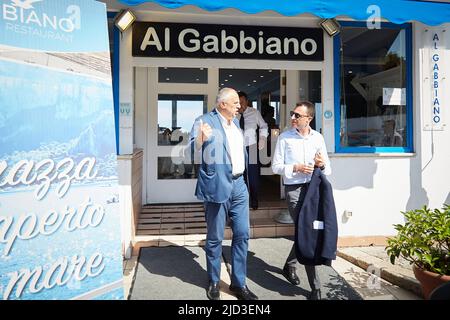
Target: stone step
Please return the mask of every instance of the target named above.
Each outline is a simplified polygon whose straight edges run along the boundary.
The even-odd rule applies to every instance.
[[[204,239],[206,239],[206,224],[203,203],[187,203],[185,204],[168,204],[146,205],[142,207],[137,226],[133,252],[138,251],[140,247],[151,246],[184,245],[204,245]],[[277,223],[274,219],[282,212],[287,210],[284,200],[272,202],[260,202],[260,206],[257,210],[249,209],[250,221],[250,238],[288,236],[294,235],[294,229],[293,225],[286,225]],[[227,226],[224,232],[225,239],[231,239],[232,235],[231,228]],[[176,241],[170,241],[171,237],[175,237]]]

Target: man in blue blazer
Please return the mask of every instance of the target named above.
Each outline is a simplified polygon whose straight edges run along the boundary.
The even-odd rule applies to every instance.
[[[208,299],[215,300],[220,300],[220,291],[219,287],[223,237],[227,215],[230,219],[233,234],[231,252],[231,262],[232,270],[230,290],[240,300],[254,300],[259,299],[246,286],[247,257],[249,233],[249,203],[248,192],[243,175],[245,168],[247,154],[245,149],[242,131],[235,117],[240,107],[238,94],[234,89],[225,88],[220,90],[216,99],[216,108],[196,120],[191,132],[190,145],[194,153],[199,154],[201,160],[195,194],[198,199],[204,201],[205,215],[207,226],[207,237],[205,246],[209,284],[207,291]]]

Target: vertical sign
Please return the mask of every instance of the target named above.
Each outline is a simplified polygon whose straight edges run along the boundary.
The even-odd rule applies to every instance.
[[[120,103],[119,112],[119,124],[120,142],[119,149],[121,154],[133,154],[133,123],[134,113],[133,108],[131,103],[127,102],[122,102],[124,103]]]
[[[105,4],[92,0],[0,0],[0,299],[123,299],[121,239],[118,204],[118,179],[116,165],[114,118],[106,11]]]
[[[447,58],[449,54],[448,50],[445,45],[447,36],[445,31],[441,28],[431,28],[424,31],[426,54],[422,57],[425,60],[423,68],[424,79],[423,106],[423,112],[424,130],[443,130],[445,126],[444,119],[444,114],[448,105],[448,89],[446,85],[446,76]]]

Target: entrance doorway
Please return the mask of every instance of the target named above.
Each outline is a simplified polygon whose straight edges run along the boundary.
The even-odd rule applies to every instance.
[[[213,109],[218,89],[225,87],[230,87],[247,93],[252,106],[262,114],[269,126],[270,142],[262,153],[268,155],[269,160],[261,159],[261,169],[259,197],[262,201],[278,201],[284,197],[284,190],[279,176],[272,173],[270,158],[278,136],[289,124],[289,110],[300,100],[309,100],[316,105],[315,129],[321,131],[321,112],[322,83],[320,70],[234,69],[212,67],[206,68],[160,67],[135,67],[135,90],[136,110],[146,110],[138,114],[146,114],[146,121],[138,121],[144,125],[136,129],[135,134],[140,136],[140,141],[145,141],[144,154],[144,204],[181,203],[198,202],[194,195],[196,183],[196,169],[193,164],[184,162],[179,158],[180,150],[187,142],[195,118]]]
[[[247,95],[249,102],[249,106],[258,110],[268,127],[268,135],[266,147],[258,152],[258,160],[260,167],[258,198],[262,203],[270,201],[278,201],[280,198],[280,176],[274,175],[271,169],[271,156],[276,143],[276,139],[280,131],[281,118],[280,113],[281,108],[282,87],[282,71],[269,69],[268,70],[252,69],[219,69],[219,88],[230,87],[239,92],[243,92]],[[255,135],[259,138],[259,132]]]

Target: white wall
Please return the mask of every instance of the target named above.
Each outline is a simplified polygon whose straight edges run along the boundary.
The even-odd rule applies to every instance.
[[[391,157],[365,156],[359,157],[331,156],[332,173],[330,180],[334,188],[334,194],[339,226],[339,236],[347,236],[390,235],[394,233],[393,224],[403,222],[400,212],[414,202],[416,188],[412,186],[410,177],[416,175],[413,163],[417,162],[416,157],[408,156]],[[343,214],[345,209],[352,212],[352,216],[347,221]]]
[[[119,186],[119,206],[121,214],[121,219],[122,251],[124,258],[129,259],[132,253],[132,244],[134,228],[133,225],[134,223],[132,214],[133,210],[132,197],[132,160],[131,156],[118,156],[118,164]]]

